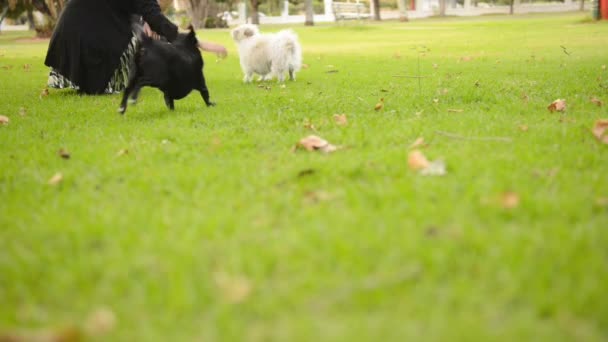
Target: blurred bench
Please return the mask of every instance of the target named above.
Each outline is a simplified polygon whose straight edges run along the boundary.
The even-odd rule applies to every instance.
[[[333,2],[332,7],[336,21],[343,20],[347,20],[356,19],[354,20],[368,19],[371,17],[368,8],[364,3],[354,2]]]

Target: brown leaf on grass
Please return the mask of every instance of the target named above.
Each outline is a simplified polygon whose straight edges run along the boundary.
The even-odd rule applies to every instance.
[[[573,118],[561,117],[557,120],[561,123],[576,123],[576,119]]]
[[[316,128],[313,123],[309,121],[305,121],[303,125],[303,127],[314,132],[317,132]]]
[[[423,137],[419,137],[411,144],[410,145],[408,148],[411,149],[419,147],[425,147],[426,145],[426,144]]]
[[[24,331],[0,333],[0,342],[79,342],[84,340],[83,332],[78,328],[74,326],[69,326],[67,327],[59,328],[52,330]]]
[[[22,107],[19,109],[19,113],[17,113],[21,116],[25,116],[27,115],[27,111],[25,107]]]
[[[524,93],[521,94],[521,99],[525,102],[527,103],[529,101],[529,97],[528,94]]]
[[[295,146],[292,150],[294,151],[300,148],[303,148],[308,151],[319,151],[325,153],[330,153],[335,151],[340,148],[331,144],[327,141],[317,136],[311,135],[307,137],[300,140]]]
[[[40,96],[41,99],[48,96],[49,95],[49,91],[48,88],[45,88],[41,91]]]
[[[379,102],[375,105],[374,110],[378,111],[382,109],[384,106],[384,98],[381,98]]]
[[[448,109],[447,111],[450,113],[461,113],[465,110],[459,109]]]
[[[440,66],[439,65],[435,63],[432,65],[434,69],[436,69]]]
[[[445,162],[441,160],[429,161],[423,153],[419,150],[414,150],[409,153],[408,158],[408,165],[411,170],[416,171],[420,174],[426,176],[442,176],[447,173],[446,168]]]
[[[310,66],[307,64],[302,64],[301,67],[303,69],[308,69]]]
[[[601,68],[602,70],[606,70],[607,66],[606,65],[602,65]]]
[[[591,97],[593,98],[590,98],[590,102],[598,106],[599,107],[601,107],[603,104],[601,100],[595,97]]]
[[[522,125],[518,126],[519,130],[523,132],[527,132],[529,129],[530,128],[526,125]]]
[[[433,103],[438,104],[439,103],[439,99],[435,98],[431,101],[433,101]]]
[[[505,209],[513,209],[519,206],[520,201],[520,197],[517,193],[510,191],[509,191],[502,193],[500,196],[500,205]]]
[[[348,124],[348,120],[346,116],[346,114],[335,114],[333,117],[336,124],[340,126],[344,126]]]
[[[465,57],[461,57],[460,60],[460,61],[464,62],[468,62],[473,60],[474,58],[471,56],[463,56]]]
[[[605,144],[608,144],[608,119],[601,119],[596,121],[592,130],[593,135],[601,142]]]
[[[122,149],[118,151],[116,155],[116,156],[120,156],[127,155],[129,153],[128,149]]]
[[[400,59],[402,57],[400,53],[401,52],[396,52],[393,54],[393,58],[398,59]]]
[[[29,71],[31,68],[31,64],[25,64],[24,63],[23,68],[25,71]]]
[[[558,99],[554,101],[546,108],[551,112],[555,112],[556,111],[561,112],[565,111],[566,107],[566,101],[563,99]]]
[[[63,181],[63,177],[62,173],[58,172],[49,179],[47,183],[54,186],[59,184]]]
[[[316,204],[320,202],[324,202],[333,199],[333,196],[329,193],[322,190],[318,190],[316,191],[309,191],[304,194],[304,202],[308,203],[309,204]]]
[[[600,208],[608,208],[608,197],[598,197],[600,198],[596,198],[595,202],[595,206],[599,207]]]
[[[233,276],[222,272],[214,273],[214,278],[215,284],[220,293],[221,297],[228,302],[232,304],[237,304],[246,300],[250,295],[252,291],[252,285],[248,279],[242,276]]]
[[[89,315],[86,320],[84,324],[84,328],[88,335],[97,337],[106,335],[116,328],[117,321],[116,316],[112,310],[108,308],[98,308]]]
[[[61,158],[66,159],[70,159],[71,156],[69,152],[65,149],[61,148],[58,152],[58,154]]]
[[[420,150],[414,150],[409,153],[408,158],[408,165],[410,169],[414,171],[418,171],[427,168],[430,164],[430,162]]]
[[[10,120],[7,116],[1,115],[0,116],[0,125],[8,125],[10,121]]]

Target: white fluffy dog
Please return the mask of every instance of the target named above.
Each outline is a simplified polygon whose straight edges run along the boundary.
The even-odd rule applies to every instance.
[[[295,80],[295,73],[300,70],[302,62],[302,54],[297,35],[291,30],[283,30],[273,34],[261,34],[257,26],[249,24],[243,24],[232,30],[231,34],[238,47],[240,62],[244,75],[243,81],[247,83],[251,82],[254,73],[260,76],[259,80],[270,80],[273,76],[277,77],[279,82],[283,82],[288,72],[290,80]]]

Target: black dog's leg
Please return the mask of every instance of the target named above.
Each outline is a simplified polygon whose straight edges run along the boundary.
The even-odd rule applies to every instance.
[[[165,102],[167,106],[170,110],[174,110],[174,99],[170,97],[168,93],[166,92],[164,92],[164,96]]]
[[[128,101],[130,104],[134,104],[137,103],[138,97],[142,87],[139,87],[135,86],[130,96],[130,100]]]
[[[120,106],[118,110],[120,114],[124,114],[127,108],[127,101],[129,96],[135,87],[136,85],[134,77],[131,81],[130,79],[129,82],[123,93],[123,97],[121,101]]]
[[[198,89],[201,94],[202,97],[208,107],[213,106],[215,106],[215,103],[210,101],[210,97],[209,92],[207,88],[204,76],[202,76],[201,79],[200,84]]]

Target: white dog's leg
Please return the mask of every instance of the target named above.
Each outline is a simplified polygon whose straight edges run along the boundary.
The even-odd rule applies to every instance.
[[[245,83],[250,83],[252,80],[253,76],[253,72],[246,72],[244,76],[243,81]]]
[[[296,79],[296,74],[294,68],[290,66],[289,71],[289,78],[291,81],[295,81]]]

